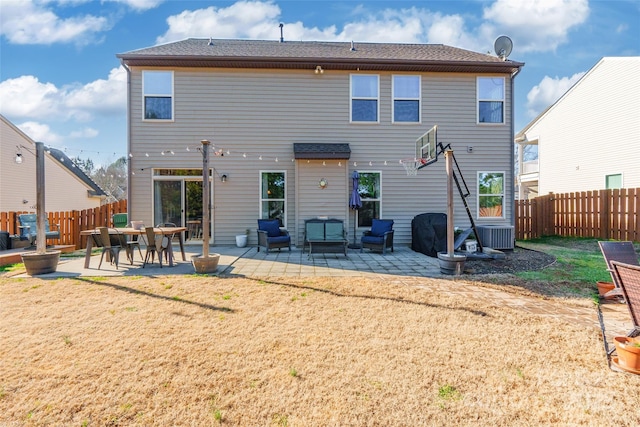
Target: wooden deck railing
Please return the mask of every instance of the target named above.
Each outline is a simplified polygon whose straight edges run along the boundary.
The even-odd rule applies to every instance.
[[[60,245],[75,245],[76,249],[84,248],[86,244],[86,237],[81,238],[80,233],[83,230],[92,229],[101,226],[112,226],[111,219],[113,214],[127,212],[127,201],[123,200],[92,209],[78,211],[54,212],[48,212],[47,217],[53,231],[56,224],[59,228],[60,234],[60,239],[56,240],[50,240],[50,242]],[[17,215],[24,213],[34,213],[31,211],[21,211],[19,212],[0,212],[0,230],[9,232],[10,235],[14,235],[19,234]]]
[[[528,200],[517,200],[515,220],[516,239],[522,240],[551,235],[581,237],[589,237],[602,239],[626,240],[640,242],[640,188],[630,189],[603,190],[558,194],[551,194]]]

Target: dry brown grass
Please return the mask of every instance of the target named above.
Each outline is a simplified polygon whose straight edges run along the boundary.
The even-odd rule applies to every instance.
[[[597,330],[457,295],[428,291],[435,279],[419,279],[420,286],[370,279],[329,278],[252,280],[240,278],[177,277],[39,280],[0,278],[0,425],[130,425],[355,426],[489,425],[494,426],[565,425],[639,425],[640,376],[612,372],[607,368]]]

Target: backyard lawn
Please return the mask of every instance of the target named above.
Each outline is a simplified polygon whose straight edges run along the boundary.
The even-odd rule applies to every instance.
[[[610,425],[633,426],[640,424],[640,375],[613,372],[607,367],[598,328],[527,312],[488,298],[473,298],[450,290],[471,289],[525,296],[513,287],[458,280],[404,277],[372,278],[271,278],[263,280],[194,276],[86,278],[52,280],[0,278],[0,426],[26,425],[95,426],[113,425],[354,426],[490,425],[495,426],[567,425]],[[526,295],[547,304],[551,312],[571,307],[596,314],[592,299]]]

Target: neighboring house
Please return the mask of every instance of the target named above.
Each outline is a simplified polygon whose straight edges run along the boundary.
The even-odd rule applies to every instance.
[[[2,115],[0,116],[0,212],[19,211],[35,212],[36,206],[36,151],[35,142]],[[45,154],[45,209],[49,212],[81,210],[99,207],[106,196],[104,192],[61,151],[50,147],[46,147]]]
[[[640,57],[604,57],[557,101],[543,112],[516,135],[515,140],[521,154],[525,145],[537,145],[538,160],[525,162],[519,154],[519,170],[518,181],[520,198],[524,199],[550,193],[561,193],[616,188],[640,188]]]
[[[447,212],[447,189],[444,157],[418,172],[417,176],[408,176],[398,160],[416,157],[415,140],[436,124],[440,141],[451,145],[472,194],[466,199],[478,224],[513,225],[513,79],[524,64],[443,45],[190,39],[118,54],[128,72],[129,206],[130,218],[148,223],[171,222],[190,226],[202,219],[202,171],[201,140],[211,140],[211,216],[212,244],[232,244],[236,236],[251,228],[250,243],[256,243],[256,218],[279,217],[297,245],[302,243],[305,220],[323,215],[344,220],[352,242],[355,217],[358,239],[374,218],[395,219],[395,241],[402,244],[411,242],[411,219],[422,212]],[[364,206],[356,214],[348,208],[352,172],[359,171],[360,191]],[[469,220],[456,191],[456,226],[469,226]]]

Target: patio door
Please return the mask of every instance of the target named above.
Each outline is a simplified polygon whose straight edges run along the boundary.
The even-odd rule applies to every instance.
[[[202,229],[203,220],[202,215],[202,179],[195,176],[179,176],[181,171],[171,170],[160,170],[155,173],[153,188],[153,211],[154,225],[165,223],[170,223],[186,227],[185,242],[192,242],[196,241],[201,243],[203,238]],[[209,240],[213,233],[211,220],[209,220],[210,227]],[[166,175],[174,175],[169,177]]]

